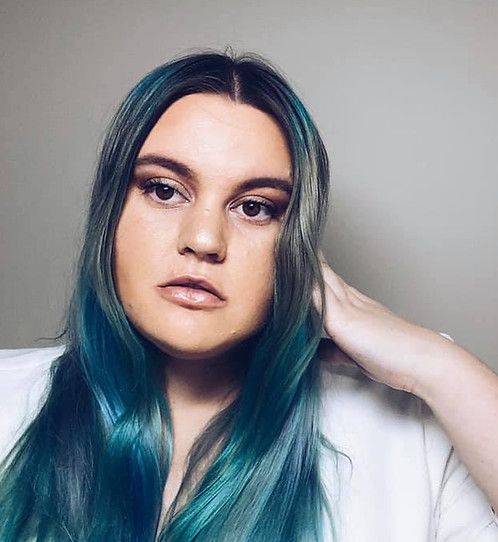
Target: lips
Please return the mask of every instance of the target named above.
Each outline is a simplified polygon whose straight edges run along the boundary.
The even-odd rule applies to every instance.
[[[170,281],[160,286],[164,286],[162,287],[175,285],[178,286],[182,286],[204,290],[210,292],[221,300],[225,300],[225,298],[221,292],[210,282],[206,278],[198,276],[187,275],[183,275],[175,278]]]

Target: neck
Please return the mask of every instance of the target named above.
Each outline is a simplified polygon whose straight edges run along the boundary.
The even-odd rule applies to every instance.
[[[223,355],[207,359],[182,359],[169,356],[164,366],[165,373],[166,391],[171,407],[212,408],[225,407],[239,391],[245,376],[248,364],[247,345],[240,345]]]

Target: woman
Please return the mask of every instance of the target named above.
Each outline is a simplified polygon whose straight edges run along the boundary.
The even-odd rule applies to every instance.
[[[404,322],[341,281],[321,257],[318,250],[328,203],[328,162],[323,143],[306,109],[277,69],[254,54],[236,58],[211,51],[183,56],[152,71],[133,88],[117,112],[104,143],[94,183],[76,284],[64,328],[65,344],[51,348],[4,352],[7,393],[4,411],[19,394],[10,392],[18,384],[22,399],[14,417],[19,421],[25,415],[22,436],[8,425],[15,444],[5,461],[0,488],[0,540],[160,541],[221,540],[279,541],[318,540],[450,540],[451,533],[478,533],[482,541],[496,540],[498,531],[489,504],[470,479],[457,507],[447,508],[466,472],[422,401],[408,391],[419,382],[414,365],[457,347],[438,334]],[[361,370],[336,366],[338,345],[374,379],[363,378]],[[365,437],[374,425],[384,442],[366,449]],[[396,355],[415,340],[418,357]],[[393,473],[393,464],[383,464],[383,457],[397,458],[400,471]],[[378,337],[384,337],[382,358],[376,358]],[[416,476],[410,489],[406,486],[411,465]],[[383,493],[368,495],[373,479]],[[403,505],[397,510],[383,509],[386,501]],[[364,477],[365,464],[379,470]],[[364,420],[372,424],[355,433]],[[428,476],[423,486],[416,478]],[[433,501],[431,490],[441,491]]]

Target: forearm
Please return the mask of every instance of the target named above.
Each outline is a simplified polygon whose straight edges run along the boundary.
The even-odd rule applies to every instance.
[[[451,441],[458,455],[467,468],[473,479],[486,495],[495,512],[498,513],[498,376],[485,364],[463,348],[455,344],[455,356],[437,364],[431,364],[431,369],[414,390],[415,394],[423,399],[431,409]]]

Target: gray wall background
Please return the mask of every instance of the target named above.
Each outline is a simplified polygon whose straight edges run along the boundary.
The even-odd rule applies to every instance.
[[[332,169],[331,203],[325,251],[333,267],[346,281],[409,320],[446,333],[498,370],[498,34],[498,4],[497,0],[407,1],[311,0],[305,3],[280,0],[159,1],[3,0],[0,4],[0,347],[9,348],[45,345],[37,338],[56,334],[69,294],[73,264],[78,249],[88,193],[103,132],[117,103],[144,73],[178,53],[201,46],[258,51],[280,66],[300,93],[315,118],[330,153]]]

